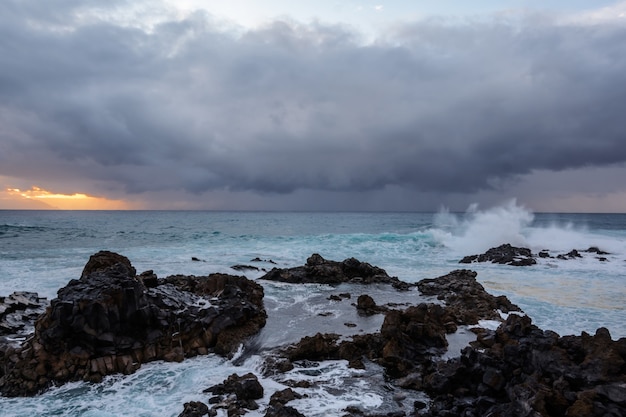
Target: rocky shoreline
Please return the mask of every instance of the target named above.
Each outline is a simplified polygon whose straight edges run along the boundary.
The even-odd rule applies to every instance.
[[[0,300],[0,392],[7,396],[35,395],[51,386],[77,380],[100,381],[104,375],[133,372],[144,363],[155,360],[177,361],[211,352],[228,356],[266,324],[267,316],[263,303],[264,291],[259,282],[275,281],[297,286],[306,283],[376,285],[387,285],[395,291],[417,290],[430,301],[409,305],[377,305],[373,298],[363,293],[353,305],[361,315],[383,315],[381,331],[345,337],[336,334],[315,332],[292,344],[263,352],[264,363],[258,374],[232,375],[221,384],[206,388],[206,397],[181,405],[181,417],[214,416],[222,409],[230,416],[238,416],[259,408],[258,400],[266,394],[257,376],[279,379],[288,388],[274,392],[264,409],[265,416],[303,416],[287,403],[307,394],[303,381],[290,383],[281,376],[310,361],[343,360],[353,369],[363,369],[373,364],[383,370],[385,382],[399,392],[398,405],[379,415],[354,407],[345,409],[343,416],[619,416],[626,415],[626,338],[613,341],[607,329],[601,328],[593,335],[563,336],[536,327],[507,297],[490,295],[476,280],[476,272],[463,269],[412,284],[388,275],[385,270],[351,258],[338,263],[313,254],[301,268],[273,268],[256,282],[241,276],[214,274],[204,277],[176,275],[161,279],[149,271],[138,275],[127,258],[109,251],[92,255],[79,279],[70,281],[49,304],[32,293],[17,293]],[[462,328],[474,333],[473,339],[458,355],[445,357],[450,339]],[[505,245],[488,253],[514,263],[534,255]],[[400,401],[405,392],[426,393],[428,400]],[[476,256],[467,262],[496,262],[493,258]],[[480,325],[484,320],[501,323],[495,330]],[[351,294],[339,294],[338,301],[351,299]]]
[[[263,287],[244,277],[216,274],[207,277],[177,276],[159,279],[150,270],[138,275],[127,258],[111,252],[100,252],[90,257],[79,280],[71,280],[36,320],[33,334],[17,347],[13,344],[0,348],[2,364],[0,368],[0,393],[6,396],[35,395],[51,386],[78,380],[98,382],[106,375],[117,373],[130,374],[144,363],[156,360],[175,361],[213,351],[227,356],[247,337],[257,332],[264,325],[267,316],[263,306]]]

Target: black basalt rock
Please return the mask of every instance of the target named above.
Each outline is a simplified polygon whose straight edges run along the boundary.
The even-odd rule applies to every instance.
[[[515,247],[509,244],[503,244],[503,245],[490,249],[484,253],[479,255],[473,255],[464,257],[459,263],[487,262],[517,266],[527,266],[537,264],[530,249],[526,248]]]
[[[320,254],[313,254],[307,260],[305,265],[286,269],[278,268],[274,268],[264,275],[261,279],[273,281],[292,283],[296,284],[303,283],[316,283],[333,285],[337,285],[343,283],[353,283],[368,284],[379,283],[390,284],[396,288],[402,290],[409,289],[412,285],[402,281],[395,277],[389,276],[385,270],[354,258],[348,258],[341,262],[324,259]]]
[[[78,280],[72,280],[58,291],[57,296],[37,321],[33,334],[24,343],[5,352],[3,367],[6,371],[0,380],[0,393],[11,396],[34,394],[52,385],[77,380],[100,381],[103,376],[115,373],[132,373],[144,363],[155,360],[180,361],[187,357],[214,352],[229,356],[245,338],[257,332],[265,324],[266,314],[263,305],[263,288],[258,284],[243,277],[221,274],[199,277],[182,275],[159,279],[150,271],[138,276],[127,258],[111,252],[99,252],[91,257]]]

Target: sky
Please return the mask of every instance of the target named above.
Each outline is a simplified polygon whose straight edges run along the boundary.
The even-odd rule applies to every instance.
[[[365,210],[435,211],[442,207],[461,211],[473,204],[492,206],[514,198],[530,210],[568,212],[626,212],[626,1],[537,0],[345,1],[180,0],[176,1],[4,0],[0,4],[0,209]]]

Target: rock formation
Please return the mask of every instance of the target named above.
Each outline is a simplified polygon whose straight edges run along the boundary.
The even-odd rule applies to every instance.
[[[136,272],[127,258],[111,252],[99,252],[90,258],[79,280],[72,280],[64,287],[36,323],[34,334],[19,347],[10,347],[6,350],[2,368],[6,370],[0,381],[0,393],[11,396],[35,394],[51,385],[74,380],[100,381],[103,376],[114,373],[132,373],[143,363],[155,360],[180,361],[186,357],[208,353],[210,349],[221,354],[230,354],[246,337],[255,333],[265,324],[266,314],[263,305],[263,290],[260,285],[243,277],[219,274],[202,277],[188,276],[174,276],[159,280],[151,271],[136,277]]]
[[[422,416],[427,417],[456,415],[533,417],[538,416],[626,416],[626,337],[614,342],[606,329],[599,329],[594,336],[584,333],[580,336],[559,337],[556,333],[542,330],[533,325],[527,316],[511,315],[490,337],[480,338],[474,346],[463,349],[461,357],[433,364],[433,369],[424,376],[424,388],[433,399],[430,409]]]
[[[401,281],[396,277],[392,277],[383,269],[358,260],[354,258],[347,259],[342,262],[327,260],[318,254],[314,254],[308,258],[305,265],[297,267],[284,269],[280,268],[274,268],[264,275],[260,279],[275,281],[298,284],[299,283],[316,283],[334,285],[342,283],[360,283],[364,284],[381,283],[390,284],[399,289],[407,289],[411,287],[411,284]]]
[[[505,264],[515,266],[527,266],[537,264],[530,249],[526,248],[514,247],[507,243],[498,247],[492,248],[480,255],[473,255],[464,257],[459,263],[485,262],[489,262],[501,264]]]
[[[292,369],[288,362],[305,360],[346,359],[352,367],[362,367],[364,358],[384,366],[387,379],[397,387],[426,391],[433,400],[427,410],[425,404],[416,405],[414,414],[406,414],[402,410],[398,415],[418,415],[425,417],[460,416],[513,416],[517,417],[560,416],[626,416],[626,337],[613,342],[607,329],[599,329],[594,336],[584,333],[580,336],[560,336],[550,331],[544,331],[532,325],[530,318],[519,313],[509,314],[506,320],[501,319],[499,312],[515,312],[520,310],[505,297],[493,297],[475,280],[476,272],[461,269],[438,278],[419,281],[418,288],[426,295],[435,296],[446,305],[425,303],[402,310],[389,310],[379,333],[352,336],[351,340],[340,341],[339,335],[321,334],[308,337],[282,351],[282,358],[269,358],[267,373]],[[447,348],[446,336],[460,325],[476,324],[480,319],[495,319],[503,322],[496,331],[476,328],[477,340],[463,350],[461,356],[445,361],[439,355]],[[346,416],[364,415],[358,410],[347,410]]]
[[[508,313],[512,311],[521,311],[519,307],[510,302],[505,296],[494,296],[488,293],[476,279],[477,272],[468,270],[458,270],[434,279],[423,279],[417,283],[418,288],[423,295],[435,296],[440,300],[444,301],[454,319],[457,324],[477,324],[480,319],[500,320],[501,316],[498,312]]]

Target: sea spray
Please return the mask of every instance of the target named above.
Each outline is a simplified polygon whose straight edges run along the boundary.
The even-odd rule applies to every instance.
[[[527,238],[525,231],[534,219],[533,213],[523,207],[517,205],[514,199],[503,205],[482,211],[475,205],[470,206],[463,215],[453,214],[444,208],[434,216],[434,224],[431,232],[435,239],[458,256],[465,254],[480,253],[504,243],[509,243],[515,246],[527,246]]]
[[[391,275],[410,282],[442,275],[465,266],[477,271],[477,279],[493,294],[504,294],[527,313],[536,325],[562,334],[594,333],[598,327],[607,326],[613,338],[626,337],[626,283],[623,271],[626,264],[626,215],[533,213],[511,202],[500,207],[482,209],[472,208],[466,213],[313,213],[180,212],[0,212],[0,224],[8,232],[0,236],[0,296],[21,290],[37,292],[51,300],[69,280],[78,278],[89,256],[102,249],[113,250],[129,257],[139,272],[152,268],[160,278],[173,274],[205,275],[215,272],[243,274],[256,280],[264,271],[233,271],[231,265],[250,264],[265,269],[300,266],[315,251],[328,259],[337,260],[353,257],[385,269]],[[101,384],[73,383],[33,398],[0,399],[3,417],[60,416],[178,416],[185,401],[207,400],[201,390],[222,381],[233,373],[259,372],[259,355],[242,353],[236,364],[212,355],[190,359],[179,364],[159,362],[143,366],[137,373],[127,377],[109,377]],[[265,284],[267,312],[275,319],[274,332],[261,342],[258,350],[286,342],[306,333],[306,317],[328,312],[341,330],[352,331],[344,323],[342,314],[351,314],[357,294],[337,305],[326,298],[344,289],[321,286],[292,289],[287,285]],[[481,253],[503,243],[528,245],[535,253],[547,248],[552,255],[595,246],[610,253],[603,262],[590,253],[583,258],[563,261],[554,258],[540,259],[532,268],[485,264],[458,265],[462,256]],[[373,406],[384,394],[382,384],[363,376],[368,373],[353,373],[366,386],[354,385]],[[323,397],[327,409],[338,415],[345,404],[354,404],[354,393],[334,398],[334,387],[329,383]],[[315,416],[316,397],[295,402],[305,415]],[[267,391],[263,401],[285,384],[269,379],[262,382]],[[283,331],[291,321],[298,331],[289,335]],[[369,290],[378,304],[389,302]],[[257,257],[271,262],[250,262]],[[357,331],[367,324],[355,322]],[[194,256],[207,262],[192,262]],[[401,296],[418,297],[410,292]]]

